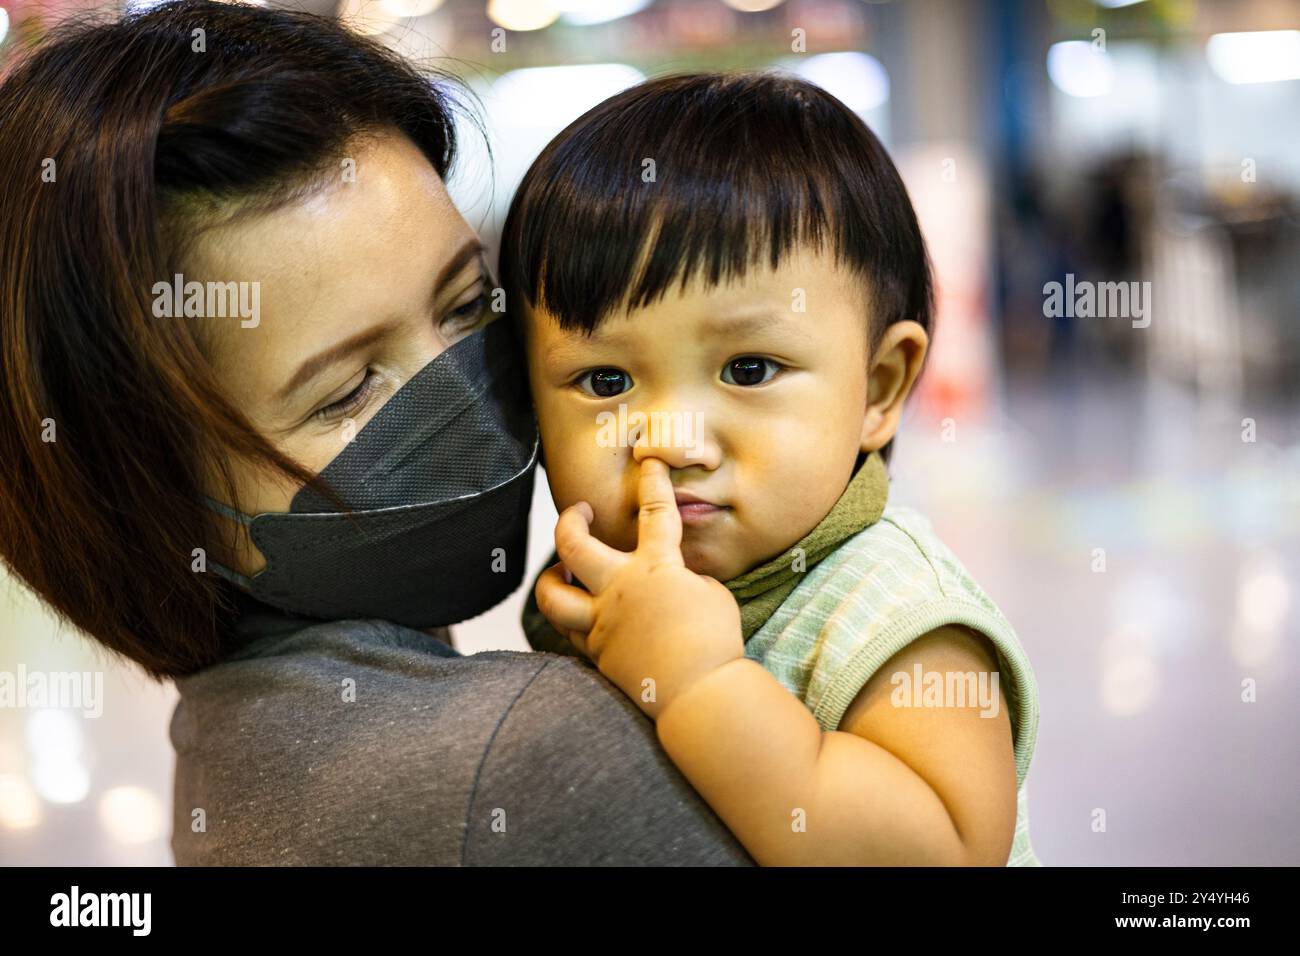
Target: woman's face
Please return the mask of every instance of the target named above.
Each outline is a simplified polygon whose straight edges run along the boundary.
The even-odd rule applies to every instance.
[[[479,240],[451,202],[441,179],[420,150],[402,134],[390,133],[359,143],[333,179],[305,199],[202,233],[183,280],[260,283],[257,323],[236,318],[201,318],[203,342],[229,397],[271,443],[314,473],[322,470],[401,386],[445,349],[487,321],[490,286]],[[238,459],[232,464],[240,499],[235,505],[247,514],[287,511],[298,486]],[[241,529],[237,553],[223,555],[232,567],[250,576],[266,563]],[[220,501],[224,497],[213,483],[207,492]]]

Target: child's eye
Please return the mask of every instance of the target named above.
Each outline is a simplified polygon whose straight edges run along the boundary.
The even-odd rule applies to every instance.
[[[762,384],[770,380],[780,368],[779,364],[772,360],[753,356],[744,356],[729,362],[722,370],[722,379],[725,383],[743,386],[752,386]]]
[[[576,382],[585,392],[596,397],[612,397],[627,391],[632,387],[632,380],[628,374],[616,368],[599,368],[583,374]]]

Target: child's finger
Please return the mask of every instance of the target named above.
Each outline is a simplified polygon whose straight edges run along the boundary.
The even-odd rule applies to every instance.
[[[563,575],[563,565],[557,564],[548,568],[540,575],[535,588],[535,592],[538,608],[551,624],[562,633],[573,631],[585,633],[591,629],[594,619],[594,598],[590,594],[571,584],[565,582]]]
[[[639,510],[638,517],[638,552],[647,553],[659,559],[682,564],[681,550],[682,524],[669,474],[668,466],[661,460],[653,457],[642,460],[638,489]]]
[[[610,578],[627,558],[625,554],[606,545],[591,535],[589,529],[591,509],[584,501],[565,509],[559,517],[555,531],[556,550],[563,564],[594,594],[602,592]]]

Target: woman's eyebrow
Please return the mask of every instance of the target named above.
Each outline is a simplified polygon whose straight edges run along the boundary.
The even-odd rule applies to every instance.
[[[447,261],[439,270],[434,281],[431,300],[435,301],[443,289],[464,267],[472,261],[482,256],[485,251],[485,244],[475,235],[467,240]]]
[[[387,322],[375,325],[334,345],[304,362],[297,370],[286,385],[274,395],[272,401],[281,407],[287,404],[294,394],[300,390],[327,368],[351,354],[369,345],[388,334],[394,327],[395,323]]]

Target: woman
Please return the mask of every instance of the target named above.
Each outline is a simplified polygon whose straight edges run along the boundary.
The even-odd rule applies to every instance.
[[[25,61],[1,87],[0,322],[5,401],[0,420],[0,546],[7,564],[58,613],[107,647],[181,690],[170,733],[177,752],[173,845],[178,864],[749,863],[748,857],[658,749],[651,724],[591,667],[570,658],[508,652],[458,656],[443,627],[484,611],[519,584],[537,438],[507,324],[489,325],[491,284],[478,242],[443,188],[456,146],[447,95],[376,44],[310,15],[185,0],[136,17],[61,34]]]

